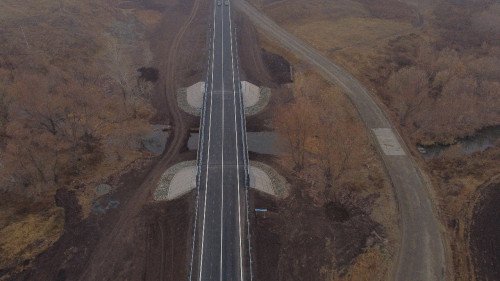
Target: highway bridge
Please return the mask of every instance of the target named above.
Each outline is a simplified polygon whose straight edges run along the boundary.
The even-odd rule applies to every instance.
[[[210,26],[211,36],[203,105],[200,130],[200,140],[198,150],[197,199],[189,280],[207,281],[212,280],[252,280],[251,260],[248,224],[247,192],[248,166],[248,154],[246,144],[245,118],[239,73],[236,37],[234,35],[234,27],[231,21],[231,2],[218,0],[213,3],[213,22]]]

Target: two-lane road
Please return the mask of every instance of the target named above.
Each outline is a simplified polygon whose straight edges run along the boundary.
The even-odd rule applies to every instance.
[[[246,174],[246,149],[244,132],[245,128],[242,111],[242,103],[237,66],[237,53],[231,20],[231,10],[230,3],[225,1],[214,2],[211,45],[203,112],[201,119],[201,133],[198,158],[198,190],[196,218],[190,280],[251,280],[247,237],[246,202],[245,180]]]

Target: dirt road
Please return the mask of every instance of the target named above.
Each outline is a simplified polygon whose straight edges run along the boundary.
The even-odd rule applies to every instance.
[[[418,167],[409,154],[409,151],[402,140],[372,96],[354,77],[328,59],[319,52],[304,42],[290,34],[244,0],[234,0],[235,7],[244,14],[259,28],[272,38],[284,46],[293,53],[316,68],[327,80],[342,87],[357,109],[365,125],[369,129],[378,148],[394,187],[400,215],[401,239],[401,244],[396,262],[394,266],[392,280],[413,280],[417,281],[442,280],[446,278],[445,263],[445,248],[440,224],[435,215],[427,184],[424,180]]]
[[[112,268],[109,264],[102,261],[112,261],[116,255],[120,255],[120,249],[133,244],[135,223],[131,223],[141,211],[143,207],[149,200],[151,192],[159,178],[168,166],[174,162],[177,158],[188,137],[188,125],[184,117],[177,106],[176,98],[175,94],[176,82],[177,59],[180,43],[184,35],[196,16],[199,9],[201,0],[195,0],[191,9],[190,14],[177,33],[168,51],[167,59],[165,65],[161,67],[160,71],[164,71],[166,77],[160,81],[158,91],[162,91],[164,95],[164,99],[163,103],[168,106],[168,111],[173,122],[173,129],[171,133],[170,143],[161,158],[151,170],[143,182],[135,191],[131,198],[124,207],[112,231],[106,236],[101,239],[86,268],[79,280],[104,280]],[[161,269],[159,273],[159,280],[165,280],[165,270]]]

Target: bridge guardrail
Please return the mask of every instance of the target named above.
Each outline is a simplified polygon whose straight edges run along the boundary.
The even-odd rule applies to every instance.
[[[201,121],[199,129],[198,151],[197,152],[197,180],[196,184],[199,189],[201,177],[201,166],[203,161],[204,137],[205,120],[206,108],[206,103],[208,91],[208,84],[211,59],[210,53],[208,56],[206,69],[206,73],[204,89],[202,105],[200,117]],[[210,35],[212,31],[212,27],[210,26],[208,31],[209,35],[207,38],[207,50],[211,51],[212,49],[211,44],[212,46],[212,38]]]
[[[247,136],[246,127],[246,119],[245,108],[243,103],[243,99],[242,84],[240,78],[240,72],[238,50],[238,44],[237,27],[234,28],[235,38],[236,61],[238,88],[240,93],[239,97],[240,101],[240,115],[242,136],[244,151],[245,151],[243,159],[244,161],[245,189],[246,209],[247,231],[248,248],[249,258],[249,266],[250,280],[253,280],[253,265],[251,241],[250,227],[249,212],[249,208],[248,191],[250,187],[249,162],[249,157]],[[230,31],[233,32],[233,30]]]
[[[245,108],[243,102],[243,95],[242,86],[240,78],[239,56],[236,54],[236,66],[237,70],[236,72],[238,77],[237,82],[238,80],[238,88],[240,95],[239,94],[240,103],[239,101],[240,111],[240,119],[241,125],[240,125],[243,143],[244,150],[245,152],[243,156],[245,173],[245,187],[248,188],[250,187],[248,165],[249,167],[249,160],[247,142],[246,123],[246,119]],[[238,43],[237,36],[235,36],[236,53],[238,51]],[[236,34],[237,29],[235,26],[234,31]]]
[[[192,281],[192,275],[194,259],[195,244],[196,242],[195,238],[196,238],[198,210],[198,203],[200,195],[201,177],[201,170],[203,161],[204,139],[205,116],[206,114],[206,103],[208,92],[208,84],[211,61],[210,51],[212,50],[212,26],[209,26],[206,45],[206,50],[208,50],[205,82],[201,112],[200,117],[199,138],[198,142],[197,157],[197,165],[196,188],[196,198],[195,217],[192,237],[191,262],[189,276],[188,280]]]

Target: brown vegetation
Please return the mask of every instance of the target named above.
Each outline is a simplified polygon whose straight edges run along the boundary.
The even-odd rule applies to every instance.
[[[98,89],[89,85],[81,86],[75,82],[63,81],[54,75],[49,74],[50,80],[42,76],[20,74],[11,84],[9,94],[12,98],[6,130],[6,134],[8,138],[3,161],[5,166],[2,172],[11,184],[4,184],[4,188],[37,198],[42,198],[52,193],[55,188],[70,185],[75,179],[87,176],[102,163],[112,164],[121,157],[122,146],[132,147],[136,144],[141,129],[146,127],[142,120],[147,120],[152,111],[146,106],[123,101],[121,95],[107,96]]]
[[[371,166],[366,164],[367,160],[378,162],[375,152],[369,144],[369,140],[360,121],[356,117],[355,112],[351,104],[342,94],[339,89],[329,84],[316,75],[308,71],[304,73],[296,71],[294,87],[294,100],[277,109],[273,121],[275,128],[283,137],[289,150],[294,170],[303,175],[312,173],[317,175],[311,177],[321,186],[328,188],[345,184],[349,182],[351,186],[362,185],[377,178],[376,184],[378,188],[383,187],[381,166],[366,169],[360,167]],[[325,190],[326,199],[335,194]]]
[[[329,2],[312,0],[306,4],[295,1],[262,1],[262,9],[283,27],[311,44],[355,75],[367,88],[376,93],[390,112],[393,120],[400,128],[404,138],[414,149],[416,144],[453,144],[465,137],[473,137],[480,129],[500,126],[500,100],[498,96],[500,89],[500,21],[499,4],[491,0],[466,1],[337,1]],[[494,176],[499,174],[498,165],[498,141],[493,147],[470,155],[465,155],[456,149],[451,149],[434,160],[420,161],[428,171],[438,198],[442,220],[447,226],[452,253],[453,269],[456,280],[471,280],[475,278],[471,265],[467,239],[470,214],[477,188]]]
[[[288,144],[293,161],[295,165],[294,170],[302,170],[304,167],[307,144],[313,137],[316,130],[315,126],[318,124],[316,120],[317,118],[314,108],[307,99],[298,98],[295,102],[282,108],[276,112],[275,125],[277,129],[285,138],[288,142]]]
[[[293,210],[293,226],[279,220],[262,221],[258,223],[272,224],[271,233],[263,233],[259,235],[279,235],[297,247],[320,247],[314,251],[313,258],[305,257],[311,255],[310,251],[302,254],[287,247],[287,242],[283,242],[279,263],[279,268],[288,268],[279,271],[279,278],[292,278],[283,272],[295,272],[296,276],[314,276],[314,280],[335,280],[367,277],[367,271],[361,269],[362,259],[366,260],[365,255],[381,257],[372,263],[372,267],[378,267],[374,274],[381,280],[387,276],[393,248],[397,244],[394,208],[391,192],[380,162],[361,123],[357,117],[354,108],[338,89],[307,69],[299,68],[294,71],[293,99],[278,107],[273,116],[273,126],[282,135],[289,154],[281,156],[277,164],[292,182],[292,194],[280,208],[279,216],[289,216],[286,210]],[[357,246],[341,247],[341,244],[345,246],[344,235],[356,229]],[[307,260],[304,270],[292,264],[301,259]],[[327,227],[328,223],[324,219],[339,224],[332,233]],[[359,259],[359,264],[351,269],[348,265]],[[384,239],[391,240],[392,246],[382,243]],[[295,257],[290,261],[285,256]],[[331,263],[322,261],[331,259]],[[294,232],[287,228],[294,227]],[[374,223],[383,225],[375,227]],[[378,241],[372,245],[373,239]]]
[[[306,4],[293,1],[280,2],[264,5],[265,12],[292,33],[307,41],[353,73],[381,96],[405,131],[415,143],[452,143],[455,139],[469,135],[482,128],[500,123],[498,112],[499,99],[494,96],[500,89],[499,36],[496,27],[500,25],[500,17],[496,16],[499,5],[487,0],[454,2],[450,1],[441,1],[421,11],[400,1],[343,1],[335,2],[313,1]],[[421,18],[422,24],[414,24],[415,16]],[[297,12],[283,13],[293,9]]]
[[[500,116],[497,110],[500,106],[500,101],[496,96],[500,89],[500,58],[486,52],[484,56],[478,58],[474,56],[461,54],[454,50],[447,48],[435,53],[424,44],[418,48],[418,54],[411,66],[406,66],[394,71],[389,77],[386,84],[386,91],[382,94],[396,113],[399,119],[399,123],[415,142],[427,144],[432,143],[452,143],[458,138],[474,134],[474,132],[482,128],[495,125],[500,123]]]
[[[447,228],[450,240],[453,241],[451,248],[453,252],[453,263],[455,271],[455,280],[482,280],[475,274],[472,263],[471,250],[468,243],[469,232],[472,221],[472,212],[477,202],[476,198],[480,195],[481,190],[479,189],[482,185],[500,174],[500,168],[498,164],[498,159],[500,159],[500,149],[497,142],[496,147],[469,155],[464,155],[452,150],[448,151],[445,155],[429,161],[427,165],[433,180],[433,184],[440,200],[438,201],[444,223]],[[476,269],[476,271],[488,271],[487,265],[485,269]],[[481,260],[483,257],[477,255],[474,259]]]
[[[153,112],[147,101],[149,83],[137,78],[135,65],[144,61],[135,57],[137,51],[125,45],[134,41],[133,35],[124,34],[135,30],[140,31],[141,26],[134,26],[133,17],[128,18],[110,7],[106,2],[94,1],[83,3],[72,1],[57,3],[34,1],[21,4],[6,1],[2,3],[4,33],[2,47],[6,52],[0,55],[0,79],[2,87],[2,105],[6,108],[2,120],[4,134],[3,179],[9,183],[7,189],[35,197],[46,196],[54,191],[57,187],[74,181],[77,176],[84,177],[88,169],[98,168],[98,163],[109,165],[129,161],[138,155],[125,155],[124,148],[138,148],[137,137],[141,130],[147,129],[147,122]],[[43,29],[29,22],[29,18],[36,18]],[[101,13],[90,13],[94,9],[99,9]]]
[[[20,196],[10,195],[3,199],[0,211],[0,268],[4,269],[17,266],[23,267],[28,266],[31,259],[42,252],[56,241],[63,232],[64,213],[62,208],[48,208],[45,204],[39,203],[35,203]],[[19,206],[26,206],[20,209]]]
[[[488,1],[464,1],[460,2],[440,1],[431,14],[434,19],[425,31],[430,37],[423,33],[398,38],[389,42],[389,48],[393,52],[392,61],[395,67],[386,82],[378,82],[382,96],[398,118],[407,120],[400,123],[406,136],[414,143],[428,144],[439,143],[454,143],[465,137],[472,136],[483,128],[498,126],[500,122],[500,100],[498,96],[500,89],[500,45],[498,28],[500,19],[497,15],[498,5]],[[498,166],[498,140],[493,148],[466,155],[456,149],[451,149],[426,164],[437,195],[443,221],[448,230],[455,280],[478,280],[477,272],[488,271],[488,268],[474,269],[468,239],[472,218],[471,214],[479,188],[484,183],[500,173]],[[410,95],[411,91],[401,92],[396,85],[405,85],[405,72],[418,70],[424,78],[423,87],[420,96]],[[409,114],[397,106],[402,100],[413,108]],[[476,261],[484,258],[475,256]]]
[[[151,57],[147,44],[142,41],[145,28],[130,11],[116,8],[106,0],[80,1],[66,0],[62,1],[1,1],[0,6],[0,145],[0,213],[14,212],[19,215],[9,217],[1,216],[2,231],[0,235],[1,256],[0,268],[13,267],[41,252],[51,245],[60,236],[63,222],[53,200],[58,188],[77,189],[77,195],[93,194],[89,190],[145,155],[140,144],[141,136],[149,130],[149,120],[155,113],[149,103],[149,97],[153,84],[145,79],[139,79],[137,69],[150,63]],[[46,212],[32,211],[31,204],[45,207]],[[40,243],[40,236],[47,236],[46,242]],[[86,198],[87,205],[92,202],[92,198]],[[17,197],[14,205],[8,201]],[[15,208],[25,208],[21,212]]]

